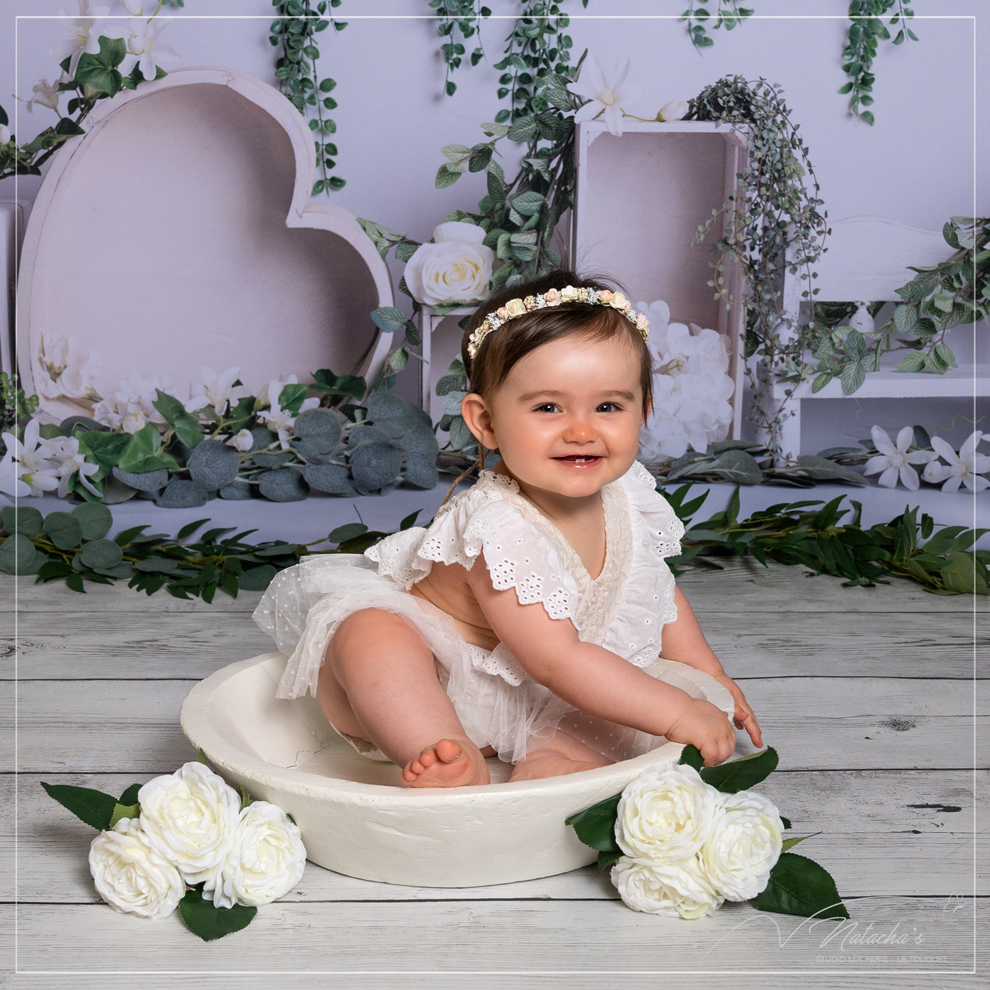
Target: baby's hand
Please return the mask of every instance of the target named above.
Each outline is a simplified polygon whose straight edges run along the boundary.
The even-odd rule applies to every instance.
[[[666,738],[674,742],[692,744],[698,748],[706,766],[723,762],[731,756],[735,747],[735,732],[725,713],[710,702],[693,698],[690,705],[683,715],[675,721],[665,734]]]
[[[715,679],[729,690],[735,702],[734,723],[737,729],[746,729],[754,745],[758,748],[763,746],[761,731],[755,715],[752,708],[747,701],[743,693],[736,683],[724,672],[720,675],[716,675]]]

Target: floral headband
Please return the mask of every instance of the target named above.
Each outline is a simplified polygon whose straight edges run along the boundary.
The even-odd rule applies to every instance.
[[[644,340],[648,340],[649,326],[646,316],[633,310],[623,293],[604,289],[567,286],[561,289],[551,289],[542,294],[512,299],[494,312],[490,312],[470,336],[467,348],[469,356],[474,360],[485,337],[508,321],[536,310],[558,306],[563,303],[577,302],[592,305],[608,306],[619,311],[640,331]]]

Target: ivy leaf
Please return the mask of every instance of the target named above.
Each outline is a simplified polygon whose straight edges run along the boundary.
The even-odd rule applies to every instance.
[[[849,919],[849,914],[838,894],[833,878],[825,869],[813,861],[797,854],[783,852],[771,872],[768,885],[751,903],[759,910],[791,914],[808,917]]]
[[[188,928],[196,935],[205,941],[215,940],[245,928],[253,920],[257,913],[257,908],[238,905],[228,909],[218,907],[202,898],[202,884],[188,890],[179,905],[181,915]]]

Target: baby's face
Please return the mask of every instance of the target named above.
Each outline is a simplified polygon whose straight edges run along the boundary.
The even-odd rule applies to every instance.
[[[635,460],[643,418],[639,354],[624,334],[602,341],[576,335],[553,341],[536,349],[514,365],[501,388],[490,398],[488,405],[499,452],[510,473],[521,483],[543,491],[571,497],[587,497],[624,474]]]

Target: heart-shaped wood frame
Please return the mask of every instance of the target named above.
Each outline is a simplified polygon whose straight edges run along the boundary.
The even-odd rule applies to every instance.
[[[54,159],[39,192],[25,236],[20,269],[16,321],[20,373],[26,393],[38,392],[46,377],[38,361],[42,337],[70,339],[78,353],[98,352],[111,369],[101,374],[101,394],[129,373],[162,379],[184,400],[205,365],[219,371],[238,364],[244,384],[256,390],[273,378],[296,374],[302,382],[319,367],[376,377],[390,348],[390,336],[381,334],[370,320],[370,310],[393,303],[387,267],[351,213],[310,196],[316,169],[313,135],[298,110],[274,88],[243,72],[217,68],[185,68],[99,104],[87,120],[87,134],[69,141]],[[42,397],[41,414],[55,420],[92,410],[92,403],[64,396]]]

